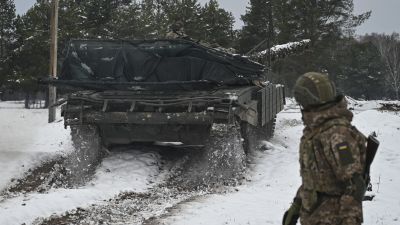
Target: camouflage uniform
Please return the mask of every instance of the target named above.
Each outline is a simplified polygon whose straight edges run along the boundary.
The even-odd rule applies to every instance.
[[[188,37],[183,31],[184,30],[180,30],[176,31],[173,30],[171,31],[166,34],[166,38],[169,39],[184,39]]]
[[[180,21],[177,22],[171,25],[170,30],[166,35],[166,38],[169,39],[187,39],[188,37],[189,36],[185,34],[184,30],[184,26],[182,22]]]
[[[301,141],[300,148],[300,171],[302,179],[302,185],[298,190],[296,198],[301,200],[300,219],[302,225],[357,225],[363,223],[362,208],[362,197],[365,192],[363,176],[365,168],[366,148],[366,138],[354,127],[350,123],[352,119],[353,115],[347,108],[347,103],[344,97],[339,97],[338,101],[334,104],[319,110],[303,111],[303,120],[305,127]]]

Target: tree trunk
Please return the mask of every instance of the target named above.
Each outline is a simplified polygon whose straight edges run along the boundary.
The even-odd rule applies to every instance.
[[[49,104],[49,90],[47,87],[45,90],[45,101],[44,108],[48,108]]]
[[[28,109],[29,109],[30,95],[30,93],[28,92],[26,92],[25,99],[25,108]]]

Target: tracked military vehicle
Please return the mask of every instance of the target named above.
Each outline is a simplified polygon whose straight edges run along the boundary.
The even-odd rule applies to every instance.
[[[72,40],[68,44],[61,72],[58,79],[49,81],[54,85],[68,87],[73,90],[67,97],[62,109],[65,126],[70,126],[73,134],[83,139],[92,138],[92,135],[99,135],[102,146],[125,145],[139,142],[156,143],[176,143],[201,146],[209,142],[212,129],[214,124],[231,124],[239,128],[246,152],[259,147],[259,141],[267,139],[273,135],[276,114],[282,110],[285,102],[284,88],[264,80],[265,70],[264,66],[245,57],[210,48],[188,40],[137,40],[133,41],[121,40]]]

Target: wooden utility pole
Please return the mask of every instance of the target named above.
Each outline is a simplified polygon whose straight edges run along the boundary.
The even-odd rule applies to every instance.
[[[56,78],[57,76],[57,41],[58,19],[58,12],[59,0],[52,0],[51,7],[51,11],[50,32],[51,36],[50,53],[50,68],[49,70],[50,78]],[[56,108],[54,105],[56,102],[56,87],[52,85],[49,85],[49,113],[48,122],[51,123],[55,121],[56,117]]]

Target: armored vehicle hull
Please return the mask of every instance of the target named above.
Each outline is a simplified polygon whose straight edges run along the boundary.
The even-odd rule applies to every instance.
[[[129,144],[137,142],[176,142],[186,145],[205,145],[209,138],[213,125],[218,124],[236,124],[240,128],[246,151],[259,147],[259,142],[272,136],[276,114],[282,110],[284,105],[284,87],[264,81],[264,66],[244,57],[205,47],[194,42],[183,40],[123,41],[103,41],[77,40],[69,43],[60,78],[49,82],[59,86],[67,87],[74,90],[67,97],[62,109],[65,125],[77,128],[84,126],[96,127],[104,146]]]
[[[63,105],[62,112],[64,118],[65,126],[94,125],[99,128],[103,143],[107,146],[115,144],[128,144],[136,142],[178,142],[188,145],[203,145],[209,134],[213,123],[222,123],[226,124],[240,122],[243,126],[264,129],[264,139],[272,135],[275,115],[282,109],[284,103],[282,100],[284,95],[283,88],[278,88],[272,84],[264,87],[252,86],[219,89],[210,91],[171,91],[167,92],[143,91],[86,91],[76,92],[68,96],[67,104]]]

